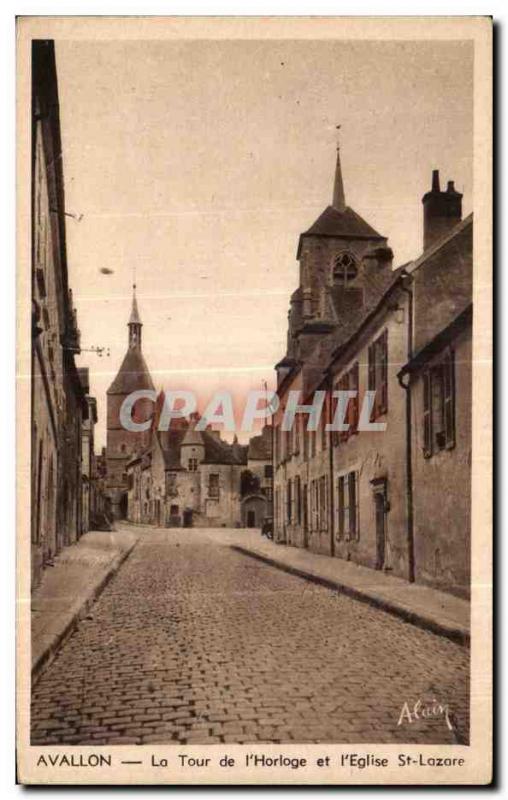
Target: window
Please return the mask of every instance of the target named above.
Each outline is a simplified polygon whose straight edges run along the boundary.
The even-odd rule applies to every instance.
[[[358,270],[356,260],[352,254],[347,252],[345,252],[338,255],[335,259],[333,269],[333,282],[338,285],[345,287],[347,286],[357,278]]]
[[[310,436],[311,450],[311,457],[314,457],[316,455],[317,447],[317,431],[313,430],[315,431],[311,431],[307,434]]]
[[[219,498],[220,494],[219,474],[215,473],[210,473],[209,477],[208,492],[208,496],[211,498]]]
[[[349,372],[349,389],[356,392],[355,396],[349,399],[348,407],[346,417],[346,422],[349,423],[348,436],[358,432],[359,414],[359,365],[357,361]]]
[[[169,497],[177,495],[176,478],[176,473],[166,473],[166,493]]]
[[[284,455],[286,460],[290,458],[292,454],[292,431],[291,429],[284,432],[285,434],[285,451]]]
[[[303,456],[305,461],[308,460],[309,452],[309,439],[311,434],[307,430],[305,422],[302,417],[302,427],[303,449]]]
[[[296,520],[297,524],[301,524],[302,501],[301,492],[301,481],[299,475],[295,478],[296,512]]]
[[[443,449],[452,449],[455,445],[455,392],[454,355],[452,351],[448,349],[440,362],[433,365],[423,373],[423,454],[427,458]]]
[[[346,431],[334,431],[334,444],[338,444],[339,441],[346,441],[353,434],[358,433],[359,413],[359,364],[356,362],[347,373],[340,378],[337,384],[337,389],[342,392],[351,391],[356,392],[355,396],[349,398],[344,415],[344,424],[349,426]],[[333,412],[334,417],[337,409],[338,398],[335,398]]]
[[[319,530],[328,530],[328,508],[327,485],[327,481],[326,476],[322,476],[318,482],[318,506]]]
[[[198,467],[198,459],[196,458],[189,458],[188,461],[188,471],[193,472],[197,471]]]
[[[339,477],[337,483],[337,511],[338,515],[336,535],[338,539],[347,541],[359,539],[359,505],[358,476],[358,472],[351,472]]]
[[[300,451],[300,431],[301,417],[298,413],[297,415],[295,415],[293,426],[294,430],[294,448],[293,452],[297,455]]]
[[[292,511],[292,483],[290,478],[287,483],[286,494],[286,504],[287,502],[286,514],[287,522],[291,524],[292,515],[291,517]]]
[[[326,426],[328,422],[329,400],[329,395],[327,391],[324,401],[320,418],[321,444],[321,450],[325,451],[327,447],[328,433],[326,430]]]
[[[371,422],[388,411],[388,331],[386,330],[369,346],[368,353],[368,389],[376,392],[372,409]]]
[[[177,505],[170,505],[170,516],[178,516],[179,512],[179,506]]]
[[[265,464],[264,469],[264,477],[269,479],[273,477],[273,469],[271,464]]]

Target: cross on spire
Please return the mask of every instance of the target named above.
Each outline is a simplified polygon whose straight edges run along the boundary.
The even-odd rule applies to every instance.
[[[340,137],[339,132],[341,128],[341,124],[336,126],[337,134],[337,157],[332,205],[336,210],[342,213],[346,210],[346,206],[340,159]]]
[[[136,292],[136,283],[133,283],[132,287],[133,291],[131,313],[128,323],[129,333],[129,347],[141,347],[141,332],[142,324],[137,303]]]

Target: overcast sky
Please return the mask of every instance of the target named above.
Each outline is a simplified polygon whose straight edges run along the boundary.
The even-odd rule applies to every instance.
[[[56,41],[67,211],[85,215],[79,223],[67,218],[68,261],[84,348],[100,345],[111,348],[109,359],[83,352],[77,363],[91,367],[91,392],[97,396],[99,412],[97,445],[105,444],[105,394],[125,353],[134,269],[143,328],[143,351],[157,387],[194,388],[207,398],[216,388],[232,390],[238,398],[250,387],[260,389],[263,379],[273,383],[273,364],[284,354],[289,296],[298,282],[297,238],[331,201],[335,161],[336,125],[341,124],[341,150],[346,202],[390,241],[397,266],[420,253],[422,234],[421,196],[430,186],[432,168],[440,168],[442,185],[450,178],[464,195],[464,215],[472,211],[472,43],[463,42],[331,42],[275,41],[104,42]]]

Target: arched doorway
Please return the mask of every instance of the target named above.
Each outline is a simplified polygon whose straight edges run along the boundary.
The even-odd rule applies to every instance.
[[[127,519],[128,507],[128,498],[127,493],[122,493],[120,498],[119,509],[120,519]]]
[[[249,495],[242,500],[241,508],[242,526],[248,528],[261,528],[267,512],[267,501],[265,496],[261,494],[256,494],[254,495]]]

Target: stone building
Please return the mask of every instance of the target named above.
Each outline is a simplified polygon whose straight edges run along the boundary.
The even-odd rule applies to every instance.
[[[56,67],[53,41],[39,40],[32,44],[32,377],[31,392],[32,414],[31,524],[32,538],[32,587],[39,581],[44,565],[50,562],[63,546],[76,541],[82,530],[82,488],[81,467],[82,421],[87,413],[87,402],[74,360],[75,355],[80,352],[79,331],[68,278],[65,231],[65,205]]]
[[[417,581],[464,596],[470,595],[472,429],[472,269],[473,219],[471,215],[457,225],[450,221],[439,237],[432,238],[422,256],[410,266],[414,309],[413,343],[411,356],[399,374],[407,393],[408,415],[410,419],[410,496],[415,554],[415,576]],[[435,176],[435,193],[440,191]]]
[[[95,426],[97,422],[97,405],[96,398],[90,396],[89,368],[79,368],[78,372],[85,396],[86,407],[82,423],[81,472],[82,499],[81,522],[81,534],[91,530],[93,519],[93,511],[96,504],[94,494],[98,491],[94,448],[95,436]]]
[[[255,528],[262,527],[264,520],[272,515],[273,481],[272,451],[273,447],[272,434],[272,426],[265,425],[260,434],[250,439],[247,452],[247,468],[242,471],[241,478],[241,521],[243,527]]]
[[[112,514],[116,518],[127,518],[128,495],[126,466],[135,454],[143,449],[148,442],[148,432],[128,431],[122,424],[120,418],[120,410],[125,399],[134,391],[145,389],[153,390],[154,386],[142,352],[142,325],[136,297],[136,288],[134,285],[131,312],[127,325],[128,331],[127,351],[117,374],[107,392],[107,438],[106,451],[107,473],[107,491],[110,501]],[[135,405],[132,416],[136,422],[142,422],[151,416],[153,409],[153,402],[141,398]]]
[[[156,415],[150,444],[132,458],[127,467],[128,497],[128,519],[134,522],[169,527],[233,527],[241,525],[241,473],[247,462],[247,448],[236,443],[230,444],[222,440],[220,432],[211,430],[197,431],[195,427],[196,417],[186,420],[174,420],[167,431],[156,431]]]
[[[275,418],[274,540],[312,550],[461,593],[468,581],[469,549],[469,502],[471,389],[470,384],[471,357],[467,347],[467,310],[471,303],[471,220],[461,221],[461,196],[450,182],[445,193],[440,191],[438,174],[434,172],[432,189],[424,197],[424,253],[419,259],[395,270],[387,241],[346,205],[338,155],[332,204],[300,239],[297,256],[300,266],[299,286],[291,298],[286,356],[276,365],[280,406]],[[414,411],[433,402],[449,406],[461,421],[460,443],[434,445],[432,458],[421,450],[421,426],[415,423]],[[310,405],[321,394],[323,412],[318,430],[307,432],[308,412],[300,408],[291,431],[280,430],[291,390],[300,392],[300,404]],[[450,348],[449,336],[460,336],[460,369],[448,374],[440,364],[445,356],[438,347]],[[344,407],[346,431],[326,429],[337,413],[337,396],[333,392],[353,392]],[[456,469],[463,482],[449,493],[450,500],[436,502]],[[451,379],[461,381],[461,401],[445,400]],[[429,388],[434,363],[424,363],[430,352],[436,353],[441,384],[436,378]],[[373,407],[364,406],[367,392],[372,393]],[[409,389],[404,383],[406,373],[410,378]]]

